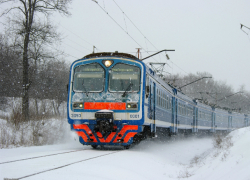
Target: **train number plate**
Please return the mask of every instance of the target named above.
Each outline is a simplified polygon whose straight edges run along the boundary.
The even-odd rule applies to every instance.
[[[134,118],[132,119],[136,118],[136,119],[140,118],[139,115],[140,114],[130,114],[130,118]]]

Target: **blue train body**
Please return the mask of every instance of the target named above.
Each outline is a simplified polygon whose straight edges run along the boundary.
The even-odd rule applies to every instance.
[[[170,134],[175,134],[179,132],[185,132],[196,133],[200,131],[214,132],[218,131],[230,131],[234,129],[249,126],[249,116],[242,114],[217,109],[195,101],[169,85],[162,80],[156,73],[137,58],[129,54],[121,53],[97,53],[88,55],[81,59],[74,62],[71,66],[69,80],[67,111],[68,122],[71,126],[71,129],[79,135],[80,142],[85,145],[91,145],[95,148],[99,145],[121,145],[127,147],[133,143],[138,142],[148,137],[155,137],[159,128],[163,129]]]

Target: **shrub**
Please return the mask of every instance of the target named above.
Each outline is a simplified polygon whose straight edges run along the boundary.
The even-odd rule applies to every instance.
[[[220,149],[222,148],[222,135],[220,134],[214,134],[213,143],[214,147]]]

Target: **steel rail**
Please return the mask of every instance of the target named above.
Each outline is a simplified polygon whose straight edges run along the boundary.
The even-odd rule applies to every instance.
[[[105,156],[120,152],[121,151],[115,151],[117,152],[113,152],[105,154],[104,154],[97,156],[89,158],[74,162],[64,165],[49,169],[35,173],[28,175],[18,178],[11,178],[13,180],[18,180],[26,178],[40,174],[51,171],[59,169],[75,164],[86,161],[94,159]],[[10,178],[5,178],[5,179],[9,179]]]
[[[77,150],[65,152],[52,154],[40,156],[33,157],[21,159],[9,161],[4,162],[0,162],[0,164],[5,164],[15,162],[28,160],[33,159],[45,157],[50,156],[58,155],[63,154],[76,152],[81,151],[88,150],[90,149],[84,149],[82,150]]]

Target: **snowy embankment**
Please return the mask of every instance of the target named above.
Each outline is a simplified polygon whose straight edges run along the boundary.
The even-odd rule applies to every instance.
[[[198,138],[194,137],[182,138],[172,138],[164,141],[157,139],[150,139],[142,142],[138,145],[128,150],[119,150],[115,149],[111,150],[106,149],[102,150],[99,149],[95,150],[88,146],[83,146],[72,139],[68,144],[32,147],[9,149],[1,149],[0,151],[0,180],[4,178],[19,178],[27,175],[62,166],[66,164],[93,157],[114,152],[116,153],[101,157],[84,161],[61,168],[51,171],[49,171],[25,178],[23,179],[80,179],[97,180],[102,179],[117,180],[138,179],[155,180],[180,179],[185,178],[194,180],[213,179],[227,180],[231,179],[250,180],[250,128],[243,128],[230,133],[227,137],[225,141],[219,144],[218,148],[214,148],[213,137],[208,137]],[[79,151],[72,153],[62,154],[54,156],[50,156],[5,164],[1,164],[3,162],[19,159],[27,158],[65,152],[73,150],[80,150],[87,149],[84,151]]]
[[[208,154],[204,154],[200,156],[197,156],[191,164],[186,170],[192,175],[189,179],[196,180],[201,179],[205,179],[209,180],[211,179],[215,180],[219,179],[226,180],[233,180],[237,179],[242,180],[250,180],[250,127],[239,129],[230,133],[224,140],[221,147],[214,149],[210,152]]]

